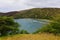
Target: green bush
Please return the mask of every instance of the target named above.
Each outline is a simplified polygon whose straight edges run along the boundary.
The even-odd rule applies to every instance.
[[[52,22],[49,24],[41,28],[37,31],[35,33],[43,32],[48,33],[59,34],[60,34],[60,18],[55,20],[53,21],[55,22]]]
[[[21,34],[28,34],[30,33],[25,30],[21,30],[20,33]]]
[[[14,22],[14,19],[12,17],[8,17],[4,16],[2,17],[0,17],[0,36],[5,36],[11,34],[16,34],[18,31],[19,30],[18,27],[19,26],[18,23]]]

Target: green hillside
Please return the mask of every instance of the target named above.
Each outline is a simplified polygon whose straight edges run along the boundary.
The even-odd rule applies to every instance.
[[[14,15],[15,18],[31,18],[44,19],[53,19],[53,17],[54,17],[59,14],[60,14],[60,9],[58,8],[32,8],[34,9],[24,10],[19,12]]]
[[[15,11],[4,13],[0,12],[0,16],[13,16],[15,18],[28,18],[41,19],[52,19],[57,16],[59,15],[60,17],[60,8],[35,8],[26,10],[19,11]]]

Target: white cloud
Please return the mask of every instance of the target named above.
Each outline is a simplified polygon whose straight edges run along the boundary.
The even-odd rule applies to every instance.
[[[30,2],[26,3],[31,6],[31,5],[35,7],[60,7],[60,0],[30,0]]]
[[[18,10],[31,8],[36,7],[59,7],[60,9],[60,0],[0,0],[0,11],[4,12],[9,11]]]
[[[20,10],[29,8],[33,8],[30,6],[28,6],[24,3],[28,2],[24,0],[0,0],[0,11],[3,12],[7,11]]]

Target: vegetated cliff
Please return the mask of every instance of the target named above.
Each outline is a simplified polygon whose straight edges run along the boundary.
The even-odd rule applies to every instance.
[[[0,15],[7,16],[13,16],[15,18],[35,18],[39,19],[37,18],[42,19],[53,19],[53,17],[54,17],[58,14],[60,14],[60,8],[35,8],[31,9],[19,11],[15,11],[6,13],[0,13]]]

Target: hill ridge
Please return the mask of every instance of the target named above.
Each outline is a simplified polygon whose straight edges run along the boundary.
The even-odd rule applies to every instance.
[[[38,18],[41,19],[39,18],[44,19],[52,19],[52,17],[54,17],[58,14],[60,14],[60,8],[33,8],[31,9],[19,11],[15,11],[4,13],[0,13],[0,16],[13,16],[15,18]]]

